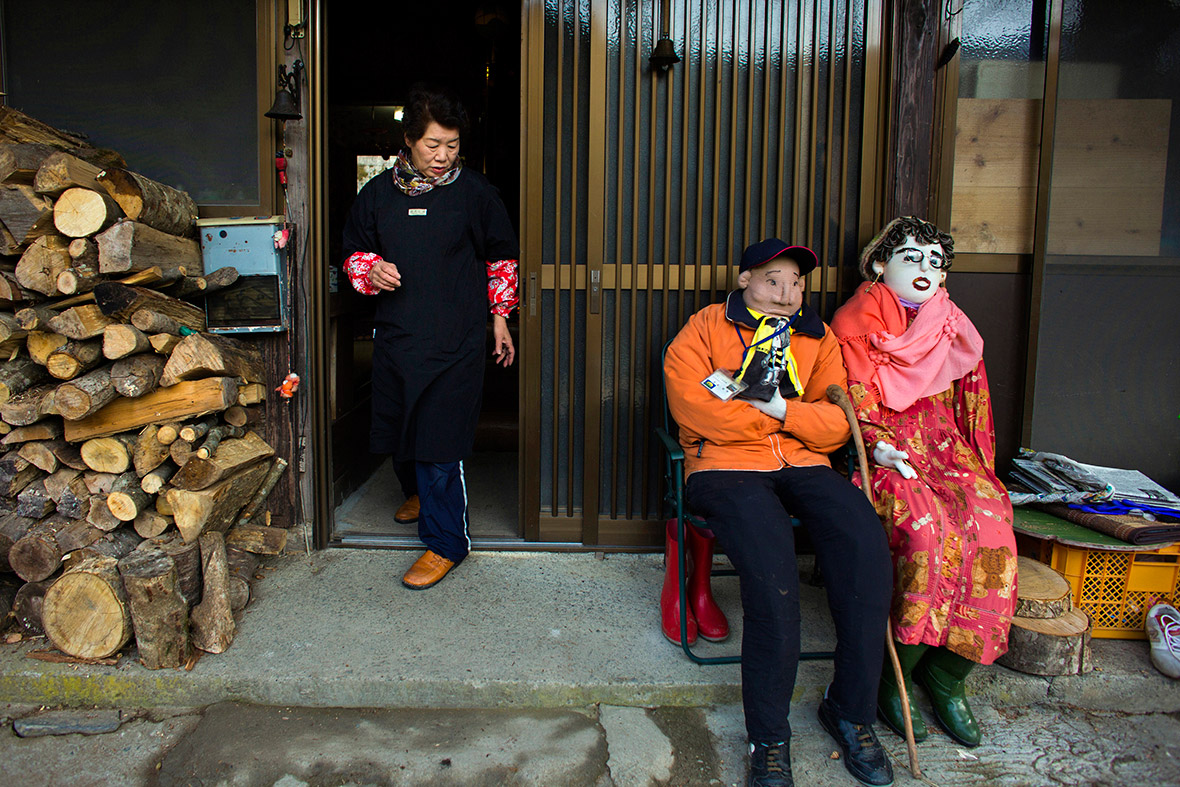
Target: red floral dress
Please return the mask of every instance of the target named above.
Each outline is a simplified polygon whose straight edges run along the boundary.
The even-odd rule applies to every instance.
[[[988,665],[1007,651],[1009,629],[1015,606],[1017,554],[1012,526],[1012,507],[1005,489],[994,472],[994,430],[986,372],[983,361],[944,392],[919,399],[902,413],[883,405],[873,383],[850,382],[849,388],[869,452],[879,439],[907,452],[918,479],[907,480],[895,469],[874,465],[871,480],[877,512],[885,521],[894,563],[895,588],[891,614],[895,637],[900,643],[942,646],[973,661]]]

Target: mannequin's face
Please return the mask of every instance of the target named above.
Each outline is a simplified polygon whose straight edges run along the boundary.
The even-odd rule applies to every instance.
[[[779,257],[739,275],[737,282],[739,287],[744,290],[743,297],[747,306],[755,311],[774,317],[789,317],[799,310],[802,302],[805,277],[801,277],[798,263],[788,257]]]
[[[881,280],[903,300],[921,304],[929,300],[946,280],[946,271],[941,269],[945,262],[945,256],[941,243],[923,244],[908,236],[904,243],[895,248],[885,263],[876,262],[872,265],[874,273],[881,274]]]

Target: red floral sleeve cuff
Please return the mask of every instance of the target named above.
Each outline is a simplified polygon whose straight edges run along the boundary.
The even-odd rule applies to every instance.
[[[371,285],[369,278],[370,271],[376,262],[383,259],[378,254],[363,252],[356,252],[346,260],[343,267],[349,278],[350,282],[355,290],[364,295],[376,295],[379,291]]]
[[[516,260],[487,261],[489,311],[494,315],[508,317],[513,309],[519,305],[518,288],[518,264]]]

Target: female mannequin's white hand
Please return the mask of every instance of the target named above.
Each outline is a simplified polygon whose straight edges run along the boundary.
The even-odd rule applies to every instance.
[[[893,444],[878,440],[873,451],[873,459],[878,465],[895,469],[906,479],[916,479],[917,475],[913,468],[904,460],[908,459],[908,452],[898,450]]]

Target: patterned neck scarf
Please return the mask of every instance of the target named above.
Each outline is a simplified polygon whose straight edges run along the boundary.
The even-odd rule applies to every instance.
[[[802,396],[803,388],[796,362],[790,348],[790,339],[794,317],[790,319],[766,316],[749,309],[750,314],[760,320],[750,343],[746,348],[741,368],[737,375],[737,379],[747,384],[747,388],[740,394],[741,398],[769,401],[777,388],[785,400]]]
[[[431,178],[418,171],[413,165],[407,150],[403,149],[397,156],[391,169],[395,184],[408,196],[417,196],[425,193],[436,187],[444,186],[453,182],[460,174],[462,167],[462,160],[458,159],[453,167],[442,175],[435,178]]]

